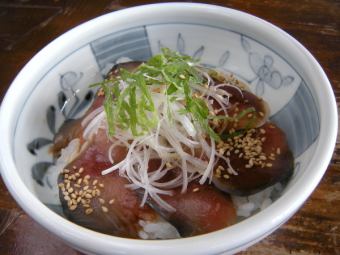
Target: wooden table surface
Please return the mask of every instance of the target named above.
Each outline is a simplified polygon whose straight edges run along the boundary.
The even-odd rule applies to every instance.
[[[19,71],[31,57],[50,41],[76,25],[100,15],[120,9],[136,5],[163,1],[128,0],[9,0],[0,0],[0,59],[2,63],[0,70],[0,99],[2,99],[9,85]],[[258,1],[236,0],[219,0],[217,1],[198,1],[221,5],[244,11],[264,19],[280,27],[296,38],[316,57],[328,76],[332,84],[338,105],[340,100],[340,0],[298,0],[294,1],[282,0],[264,0]],[[270,236],[241,254],[340,254],[340,141],[339,136],[332,160],[324,177],[312,195],[298,212],[285,224]],[[24,213],[12,198],[0,178],[0,255],[27,254],[56,254],[71,255],[80,253],[70,248],[40,226]]]

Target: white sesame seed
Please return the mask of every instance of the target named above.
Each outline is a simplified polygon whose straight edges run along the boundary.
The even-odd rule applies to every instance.
[[[92,213],[93,211],[93,209],[91,208],[89,208],[85,210],[85,214],[88,215]]]
[[[92,195],[90,194],[85,194],[85,198],[91,199],[92,197]]]

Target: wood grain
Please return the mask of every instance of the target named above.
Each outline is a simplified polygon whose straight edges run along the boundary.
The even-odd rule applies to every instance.
[[[71,28],[90,19],[105,13],[132,6],[163,1],[131,0],[103,0],[99,1],[81,0],[23,0],[19,1],[7,0],[0,2],[0,57],[2,64],[0,70],[0,98],[2,99],[9,85],[19,71],[35,53],[55,38]],[[340,100],[340,0],[305,0],[291,1],[267,0],[255,1],[233,0],[225,1],[217,0],[215,1],[198,1],[208,3],[221,5],[244,11],[262,18],[282,28],[303,44],[317,59],[327,74],[332,84],[337,101],[339,107]],[[298,212],[285,224],[281,228],[259,243],[239,254],[245,255],[270,254],[278,255],[285,254],[340,254],[340,136],[338,136],[336,147],[332,160],[324,177],[312,195]],[[12,198],[1,180],[0,182],[0,254],[58,254],[71,255],[79,253],[68,247],[58,239],[37,224],[20,209]]]

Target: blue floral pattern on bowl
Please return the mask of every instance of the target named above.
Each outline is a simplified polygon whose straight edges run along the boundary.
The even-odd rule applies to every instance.
[[[52,136],[47,138],[41,137],[34,138],[31,142],[27,144],[27,150],[33,155],[37,155],[37,152],[45,146],[50,145],[53,141],[53,137],[59,128],[56,123],[56,115],[60,113],[63,117],[65,122],[73,119],[88,108],[94,97],[94,92],[90,89],[82,99],[77,95],[77,84],[81,81],[83,74],[82,72],[78,73],[71,71],[65,73],[60,75],[60,85],[61,91],[57,95],[57,106],[51,104],[46,110],[46,123]],[[32,173],[32,177],[39,185],[43,186],[45,185],[44,178],[48,168],[55,164],[53,157],[50,161],[41,161],[34,164],[31,169]],[[50,188],[52,188],[50,183],[46,182]]]

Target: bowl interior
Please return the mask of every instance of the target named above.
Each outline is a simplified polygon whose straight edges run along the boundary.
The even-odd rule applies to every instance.
[[[59,204],[56,187],[56,176],[50,174],[51,171],[57,172],[48,149],[54,135],[65,120],[80,117],[91,103],[94,93],[88,86],[100,80],[116,62],[132,60],[146,60],[155,54],[159,53],[162,47],[167,47],[197,59],[204,65],[232,73],[249,84],[252,91],[263,98],[269,103],[271,111],[270,119],[281,127],[286,133],[290,147],[295,157],[295,174],[291,181],[304,171],[314,151],[313,146],[317,141],[320,125],[315,97],[302,77],[298,74],[293,65],[277,53],[273,45],[266,45],[242,32],[238,32],[231,29],[198,23],[174,23],[152,24],[111,32],[84,45],[67,54],[39,79],[24,106],[20,115],[15,134],[15,153],[16,163],[24,181],[42,202],[51,206]]]

